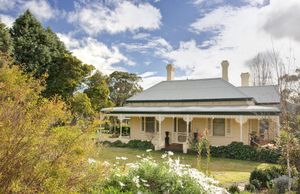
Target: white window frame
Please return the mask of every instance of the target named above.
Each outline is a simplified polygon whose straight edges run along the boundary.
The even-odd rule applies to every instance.
[[[152,133],[159,132],[159,123],[156,119],[155,117],[141,117],[141,121],[140,124],[141,128],[141,132],[148,133]],[[152,132],[153,131],[149,132],[151,131],[146,131],[146,118],[154,118],[154,123],[155,121],[154,126],[154,131]]]
[[[224,121],[224,135],[214,135],[213,130],[214,132],[214,123],[212,120],[212,135],[215,137],[226,137],[226,119],[224,118],[216,118],[219,119],[223,119]],[[215,120],[217,119],[212,119]]]

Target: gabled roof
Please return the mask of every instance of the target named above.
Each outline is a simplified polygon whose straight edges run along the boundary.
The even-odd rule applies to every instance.
[[[243,93],[254,98],[258,104],[279,104],[280,102],[280,98],[277,88],[277,86],[271,85],[267,86],[254,86],[238,87]]]
[[[127,102],[155,102],[170,101],[168,102],[177,101],[214,101],[218,100],[222,101],[237,100],[249,100],[254,98],[247,95],[237,88],[228,82],[220,78],[211,78],[209,79],[181,80],[164,81],[159,83],[144,91],[128,99]]]

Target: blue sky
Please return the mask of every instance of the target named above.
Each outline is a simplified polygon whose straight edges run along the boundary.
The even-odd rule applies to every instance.
[[[277,0],[150,0],[76,0],[72,1],[52,0],[0,0],[0,19],[10,27],[16,17],[28,8],[44,25],[52,28],[73,54],[86,63],[91,64],[104,73],[108,74],[115,70],[122,70],[136,73],[143,77],[142,87],[146,88],[165,79],[166,72],[165,67],[167,63],[174,63],[176,70],[176,79],[194,79],[212,77],[221,77],[220,62],[225,59],[229,61],[230,65],[229,76],[230,82],[236,85],[240,85],[240,73],[250,71],[246,63],[258,53],[273,48],[277,49],[284,58],[292,53],[296,60],[300,52],[300,28],[298,24],[300,17],[300,3],[296,0],[283,1]]]

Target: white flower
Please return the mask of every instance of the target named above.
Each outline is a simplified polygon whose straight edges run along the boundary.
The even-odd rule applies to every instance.
[[[171,151],[169,151],[166,153],[170,156],[173,156],[175,154]]]
[[[123,187],[125,186],[125,184],[119,181],[120,186]]]
[[[88,158],[88,163],[91,164],[96,163],[96,160],[91,158]]]
[[[164,154],[160,157],[163,159],[167,157],[167,154]]]
[[[136,185],[137,189],[138,188],[140,187],[139,180],[139,176],[135,176],[137,177],[133,177],[133,181]]]
[[[120,160],[122,158],[120,157],[116,157],[116,160]]]
[[[136,155],[137,158],[143,158],[139,155]]]
[[[146,152],[151,152],[153,150],[151,149],[147,149]]]
[[[111,164],[107,161],[104,161],[103,164],[105,166],[109,166]]]
[[[146,187],[150,187],[150,185],[145,183],[143,185]]]
[[[121,160],[127,160],[129,158],[125,157],[121,157]]]

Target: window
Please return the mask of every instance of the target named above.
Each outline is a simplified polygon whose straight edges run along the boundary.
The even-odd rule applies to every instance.
[[[231,136],[231,119],[227,119],[226,122],[226,136]]]
[[[142,131],[149,132],[155,132],[155,129],[159,130],[158,129],[158,123],[155,118],[156,117],[142,117],[141,123],[141,127]]]
[[[178,132],[186,132],[186,128],[187,130],[186,126],[187,124],[182,118],[178,118]]]
[[[269,123],[267,119],[264,119],[260,120],[260,135],[263,137],[265,133],[269,128]]]
[[[225,136],[225,119],[214,119],[213,122],[213,136]]]

